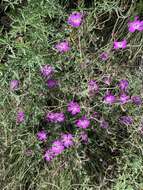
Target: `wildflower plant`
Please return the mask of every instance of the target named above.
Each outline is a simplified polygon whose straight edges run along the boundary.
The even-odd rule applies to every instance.
[[[131,5],[125,0],[125,4],[121,1],[84,1],[72,2],[68,0],[62,1],[47,1],[41,0],[40,2],[32,0],[19,2],[15,0],[11,2],[3,0],[6,11],[10,9],[9,16],[12,21],[11,28],[8,32],[5,25],[2,24],[0,40],[2,51],[0,51],[1,60],[0,71],[1,93],[0,102],[1,108],[2,148],[2,170],[4,178],[8,180],[2,183],[2,188],[17,189],[62,189],[66,190],[75,189],[121,189],[141,189],[142,163],[141,159],[142,127],[141,120],[143,112],[142,107],[142,46],[143,48],[142,18],[138,12],[135,12],[136,4]],[[122,178],[126,180],[126,185],[124,186]],[[133,19],[129,20],[132,15]],[[124,169],[128,166],[127,171]]]

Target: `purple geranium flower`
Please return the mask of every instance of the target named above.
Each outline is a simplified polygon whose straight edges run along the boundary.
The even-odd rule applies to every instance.
[[[93,92],[98,93],[99,89],[99,87],[96,81],[94,80],[90,80],[88,83],[89,92],[93,93],[95,93]]]
[[[51,79],[49,79],[46,81],[48,88],[53,88],[57,86],[58,84],[57,80]]]
[[[46,119],[45,117],[46,120],[54,123],[62,122],[65,120],[65,116],[64,113],[60,112],[51,112],[46,114]]]
[[[143,31],[143,21],[138,20],[138,17],[136,16],[134,21],[130,21],[128,22],[128,26],[129,32],[133,33],[134,32],[137,30],[138,31]]]
[[[121,116],[119,119],[119,121],[120,123],[128,126],[132,124],[133,122],[133,120],[131,116]]]
[[[70,45],[68,41],[66,40],[61,42],[60,42],[55,45],[55,49],[56,48],[58,52],[63,53],[68,52],[70,49]]]
[[[138,105],[138,106],[142,104],[142,100],[140,96],[132,96],[131,99],[134,104]]]
[[[76,121],[76,125],[80,128],[86,129],[85,128],[89,127],[90,123],[90,121],[85,117],[87,116],[83,116],[83,117],[79,119]]]
[[[72,134],[63,134],[61,138],[61,141],[66,148],[68,148],[73,145],[74,141],[73,143],[73,138]]]
[[[44,157],[46,161],[51,161],[54,157],[53,153],[51,149],[50,149],[46,151]]]
[[[104,61],[106,61],[109,57],[109,56],[107,52],[103,52],[100,54],[100,58]]]
[[[18,89],[19,85],[19,81],[17,80],[11,80],[10,85],[10,90],[13,91]]]
[[[124,79],[123,79],[121,80],[120,80],[118,85],[120,89],[121,90],[126,91],[127,87],[128,89],[129,84],[128,80]]]
[[[74,12],[72,13],[71,13],[67,21],[68,24],[73,27],[76,28],[80,26],[82,22],[83,18],[83,14],[79,12]]]
[[[112,104],[115,103],[116,99],[116,98],[112,93],[108,92],[104,97],[104,103],[108,104]]]
[[[119,49],[120,48],[125,49],[127,45],[127,41],[125,39],[121,41],[114,41],[114,49]]]
[[[54,156],[61,154],[64,150],[65,148],[63,144],[60,140],[55,140],[57,141],[54,141],[52,145],[51,150],[52,151]]]
[[[130,96],[129,96],[124,93],[120,95],[119,100],[121,104],[125,104],[125,103],[129,102],[130,98]]]
[[[58,122],[63,122],[65,120],[65,116],[64,113],[60,112],[62,113],[55,113],[55,121]]]
[[[52,73],[53,75],[54,69],[51,65],[44,65],[43,67],[42,65],[41,71],[40,69],[42,76],[47,78],[51,77]]]
[[[43,130],[41,132],[40,130],[37,134],[37,139],[40,141],[46,141],[47,137],[47,133]]]
[[[25,113],[22,111],[18,111],[17,114],[16,120],[17,124],[19,124],[23,122],[24,122],[25,118]]]
[[[79,113],[80,111],[80,106],[77,102],[71,101],[68,105],[68,112],[69,112],[73,115],[75,115]]]

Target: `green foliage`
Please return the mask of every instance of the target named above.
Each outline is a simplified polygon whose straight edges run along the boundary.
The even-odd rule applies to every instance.
[[[137,1],[136,6],[136,11],[137,13],[142,15],[143,11],[143,5],[142,0],[138,0],[140,1]]]
[[[102,103],[102,98],[108,88],[102,81],[104,76],[110,74],[113,79],[113,86],[110,86],[114,93],[118,94],[118,90],[114,85],[122,78],[128,78],[130,85],[130,94],[143,96],[142,87],[142,68],[143,34],[139,33],[129,34],[127,28],[127,21],[128,17],[135,16],[135,11],[141,13],[141,4],[129,4],[125,9],[125,5],[128,1],[111,0],[105,1],[97,1],[43,0],[38,1],[34,0],[2,0],[6,13],[11,18],[12,22],[10,31],[4,31],[4,26],[1,27],[0,44],[0,83],[0,122],[2,151],[1,162],[1,172],[3,177],[1,185],[2,190],[54,190],[58,189],[63,190],[129,190],[140,190],[143,188],[142,177],[142,137],[138,130],[143,112],[142,107],[137,107],[131,104],[123,106],[116,105],[113,109]],[[97,132],[88,131],[89,139],[89,145],[78,144],[55,159],[50,163],[45,163],[43,157],[43,151],[46,145],[39,143],[36,137],[37,132],[41,126],[53,133],[53,138],[49,137],[49,147],[54,137],[58,139],[57,132],[61,133],[72,120],[71,117],[64,126],[47,124],[43,123],[43,119],[45,112],[51,110],[66,111],[67,102],[76,97],[82,107],[82,112],[90,116],[94,111],[98,111],[102,116],[109,121],[110,126],[109,130],[103,130],[99,128],[98,124],[93,122],[92,126]],[[59,80],[60,84],[60,88],[51,90],[48,89],[44,81],[40,75],[40,67],[45,64],[49,64],[55,67],[55,78]],[[72,29],[66,24],[67,16],[74,10],[80,11],[85,13],[85,18],[84,23],[79,29]],[[66,54],[57,54],[54,49],[54,45],[62,39],[69,39],[72,49]],[[88,93],[87,86],[87,82],[91,79],[96,79],[100,85],[100,96],[91,98]],[[116,37],[119,39],[126,38],[128,41],[128,49],[120,52],[111,52],[113,41]],[[132,115],[135,119],[133,126],[127,127],[119,125],[118,117],[123,114],[127,114]],[[15,120],[18,108],[22,108],[26,114],[26,120],[24,124],[17,126]],[[9,84],[12,79],[20,80],[20,88],[18,92],[10,92],[9,88]],[[102,51],[107,51],[110,55],[110,59],[106,62],[101,61],[98,56]],[[32,155],[28,156],[25,152],[32,149]],[[115,154],[111,151],[115,149]],[[116,33],[115,37],[111,34]]]

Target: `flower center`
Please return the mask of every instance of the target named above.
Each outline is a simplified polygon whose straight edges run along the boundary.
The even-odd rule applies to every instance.
[[[73,21],[75,22],[73,23],[79,23],[80,21],[80,19],[79,18],[75,18]]]
[[[118,46],[121,47],[122,47],[122,42],[118,42]]]

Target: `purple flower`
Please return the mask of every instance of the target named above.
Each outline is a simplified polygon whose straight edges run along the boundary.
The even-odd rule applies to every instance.
[[[124,93],[125,94],[121,94],[119,98],[121,104],[125,104],[126,103],[130,100],[130,96],[129,96]]]
[[[133,122],[133,120],[131,116],[121,116],[119,119],[119,121],[120,123],[128,126],[132,124]]]
[[[86,132],[82,131],[80,134],[81,141],[85,142],[83,143],[88,143],[88,136]]]
[[[67,23],[71,26],[75,28],[79,27],[81,24],[83,19],[83,15],[79,12],[74,12],[72,13],[71,13],[67,21]]]
[[[66,148],[68,148],[73,145],[73,138],[72,134],[63,134],[61,138],[61,141]]]
[[[108,53],[106,52],[104,52],[100,54],[100,58],[104,61],[106,61],[109,57]]]
[[[75,115],[79,113],[80,111],[80,107],[78,103],[73,101],[71,101],[68,105],[68,112],[69,112],[73,115]]]
[[[126,91],[127,87],[128,89],[129,83],[126,79],[121,79],[123,80],[120,80],[118,85],[120,89],[121,90]]]
[[[130,21],[128,22],[128,26],[129,32],[133,33],[134,32],[137,30],[138,31],[143,31],[143,21],[138,20],[138,16],[137,18],[136,16],[134,21]]]
[[[90,80],[88,83],[89,92],[94,93],[92,92],[98,93],[99,89],[99,87],[96,81],[94,80]]]
[[[46,161],[50,161],[54,158],[53,151],[52,153],[51,149],[50,149],[46,151],[44,157]]]
[[[112,104],[115,103],[116,99],[116,97],[112,94],[109,92],[104,96],[104,103],[108,104]]]
[[[111,83],[111,77],[109,76],[105,77],[104,76],[103,82],[107,85],[109,86]]]
[[[41,132],[40,130],[37,134],[37,139],[40,141],[46,141],[47,137],[47,133],[43,130]]]
[[[19,85],[19,81],[17,80],[11,80],[10,85],[10,90],[13,91],[18,89]]]
[[[65,148],[63,144],[60,140],[55,140],[57,141],[54,141],[52,145],[51,150],[52,151],[54,156],[61,154],[64,150]]]
[[[43,67],[42,65],[41,71],[40,69],[42,76],[47,78],[51,77],[52,73],[53,75],[54,70],[52,66],[50,65],[44,65]]]
[[[52,79],[48,79],[46,83],[47,83],[48,88],[52,88],[56,87],[58,83],[57,80]]]
[[[105,129],[109,127],[109,126],[108,122],[103,119],[100,121],[100,127]]]
[[[64,41],[57,43],[55,46],[55,48],[59,51],[57,52],[63,53],[68,52],[70,49],[70,45],[68,41]]]
[[[142,101],[140,96],[132,96],[131,99],[134,104],[138,105],[138,106],[142,104]]]
[[[65,116],[64,113],[55,113],[55,121],[58,122],[63,122],[65,120]]]
[[[83,116],[83,117],[79,119],[76,121],[76,125],[80,128],[86,129],[85,128],[89,127],[90,123],[90,121],[85,117],[87,116]]]
[[[23,111],[19,111],[17,112],[16,123],[19,124],[21,123],[24,122],[25,118],[25,113]]]
[[[64,113],[60,112],[51,112],[46,114],[46,119],[45,117],[46,120],[54,123],[62,122],[65,120],[65,116]]]
[[[127,45],[127,41],[125,39],[121,41],[114,41],[114,49],[119,49],[120,48],[125,49]]]

